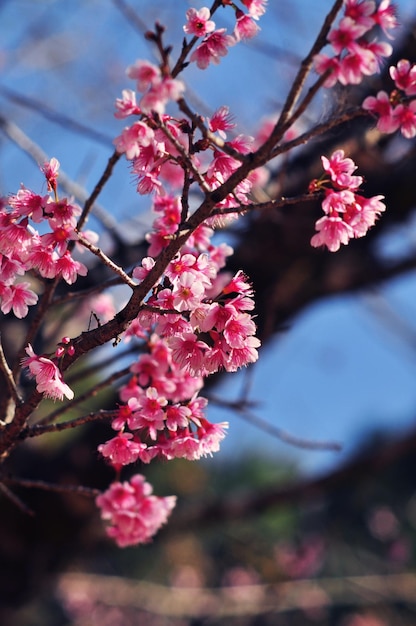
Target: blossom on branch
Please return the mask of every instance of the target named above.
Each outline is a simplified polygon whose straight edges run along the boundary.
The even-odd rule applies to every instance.
[[[119,547],[124,547],[141,543],[148,543],[163,524],[165,524],[176,502],[176,496],[158,497],[152,494],[152,488],[142,475],[136,474],[129,481],[112,483],[108,490],[98,496],[96,502],[101,511],[102,518],[110,523],[107,529],[107,535],[114,539]]]
[[[317,233],[310,239],[313,247],[325,246],[333,253],[340,248],[341,244],[346,245],[350,239],[365,236],[369,228],[373,226],[380,213],[386,208],[383,202],[384,196],[375,196],[371,198],[366,198],[357,193],[358,189],[362,182],[362,177],[352,175],[357,167],[351,158],[345,158],[343,150],[336,150],[329,159],[325,155],[321,157],[324,170],[330,176],[329,180],[325,178],[313,181],[310,186],[311,191],[325,190],[325,196],[322,205],[325,215],[316,222]]]
[[[27,367],[29,370],[29,376],[36,379],[36,388],[38,392],[43,394],[46,398],[50,398],[54,400],[63,400],[64,396],[71,400],[73,399],[74,393],[70,388],[63,380],[61,372],[55,363],[46,357],[36,355],[32,347],[29,343],[25,350],[28,356],[22,359],[21,364],[23,368]]]

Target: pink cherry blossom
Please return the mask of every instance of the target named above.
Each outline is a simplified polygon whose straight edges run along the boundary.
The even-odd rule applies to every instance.
[[[397,66],[391,66],[389,70],[391,78],[393,79],[397,88],[403,90],[405,94],[409,96],[416,95],[416,64],[411,64],[407,59],[402,59],[397,64]]]
[[[323,155],[321,159],[324,171],[330,174],[332,182],[336,184],[338,187],[343,188],[348,187],[349,189],[359,187],[363,181],[362,177],[356,176],[351,176],[352,174],[357,168],[353,160],[345,156],[344,150],[340,149],[334,152],[329,159]]]
[[[233,129],[237,125],[233,121],[233,116],[231,115],[227,106],[222,106],[216,111],[208,121],[209,128],[211,132],[217,132],[222,139],[226,139],[226,131]]]
[[[29,367],[30,377],[36,378],[36,388],[39,393],[43,393],[45,397],[62,401],[64,396],[71,400],[73,399],[74,393],[67,384],[63,381],[61,372],[54,362],[47,358],[42,356],[37,356],[34,352],[32,347],[29,343],[25,350],[28,356],[23,358],[21,362],[22,367]]]
[[[214,424],[203,418],[199,427],[197,430],[199,441],[199,452],[200,456],[212,456],[212,454],[219,451],[220,443],[226,436],[225,432],[229,425],[228,422]]]
[[[161,79],[161,72],[158,67],[146,60],[137,60],[134,64],[128,67],[126,71],[127,76],[132,79],[137,81],[137,87],[138,91],[144,92],[153,85],[159,83]]]
[[[56,274],[63,278],[68,284],[73,284],[77,279],[79,274],[81,277],[86,275],[88,270],[84,264],[72,258],[71,254],[67,251],[63,256],[57,259],[55,264],[56,270]]]
[[[98,450],[117,470],[122,466],[136,462],[140,455],[140,452],[148,446],[144,444],[134,441],[132,433],[120,433],[117,436],[98,446]]]
[[[15,208],[18,215],[25,215],[31,218],[36,223],[41,222],[48,211],[47,205],[50,200],[49,195],[41,196],[22,186],[16,194],[10,196],[8,200],[11,207]]]
[[[210,33],[194,51],[189,59],[195,62],[200,69],[206,69],[210,63],[219,64],[220,62],[220,58],[224,56],[228,53],[228,48],[235,43],[234,38],[226,34],[226,29],[222,28]]]
[[[248,39],[250,39],[256,36],[260,30],[259,26],[256,23],[251,15],[245,14],[241,11],[237,9],[236,14],[237,19],[234,30],[234,35],[237,41]]]
[[[116,148],[119,153],[125,153],[127,159],[132,160],[140,154],[142,148],[150,145],[154,139],[154,132],[148,125],[141,121],[138,121],[130,127],[126,127],[118,137],[114,141]]]
[[[384,133],[394,133],[399,128],[400,124],[395,108],[391,104],[389,96],[385,91],[379,91],[376,97],[370,96],[365,99],[362,105],[363,108],[373,113],[378,117],[377,128]]]
[[[402,134],[405,138],[410,139],[416,136],[416,100],[412,100],[409,104],[400,104],[396,107],[395,112],[395,116],[397,119]]]
[[[207,7],[203,7],[199,10],[191,8],[186,12],[187,22],[182,29],[188,34],[198,37],[202,37],[211,32],[215,29],[215,22],[209,19],[210,17],[210,12]]]
[[[388,30],[392,30],[400,26],[397,18],[397,10],[395,5],[391,4],[391,0],[381,0],[379,5],[374,14],[374,20],[380,27],[388,37],[391,37]]]
[[[316,229],[318,232],[311,238],[311,244],[313,247],[326,246],[332,252],[339,250],[341,244],[346,245],[354,233],[351,227],[343,221],[341,217],[335,216],[325,216],[316,221]]]
[[[60,165],[59,161],[53,157],[50,161],[45,163],[41,168],[41,170],[44,174],[47,182],[48,190],[56,192],[57,187],[57,183],[58,173]]]
[[[373,16],[376,8],[376,3],[372,0],[344,0],[344,16],[352,19],[354,23],[363,25],[369,30],[374,24],[374,20]]]
[[[190,310],[200,302],[204,292],[204,287],[202,282],[196,279],[195,275],[191,272],[184,272],[180,277],[178,282],[174,289],[174,296],[173,300],[174,308],[179,311]]]
[[[114,539],[119,547],[124,547],[149,542],[153,536],[167,520],[176,502],[176,496],[160,497],[152,495],[152,488],[142,475],[137,474],[124,483],[116,482],[112,483],[108,489],[97,497],[96,504],[101,510],[101,517],[109,523],[107,534]]]
[[[1,282],[0,285],[0,292],[1,310],[5,315],[12,310],[15,316],[20,319],[25,317],[28,313],[28,306],[36,304],[38,297],[30,288],[30,284],[27,282],[23,282],[13,285],[1,287]]]
[[[266,10],[266,5],[268,0],[241,0],[242,4],[246,6],[251,16],[252,17],[257,20],[260,17],[265,14]]]
[[[125,118],[131,115],[139,115],[141,111],[139,107],[136,102],[136,93],[130,89],[126,89],[122,91],[122,98],[117,98],[115,103],[116,109],[114,116],[119,119]]]
[[[337,55],[344,50],[351,50],[357,41],[368,29],[365,25],[356,22],[348,16],[341,19],[341,20],[337,28],[332,28],[328,36],[328,39]]]

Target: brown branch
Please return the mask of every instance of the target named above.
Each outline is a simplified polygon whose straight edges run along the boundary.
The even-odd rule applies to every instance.
[[[215,524],[221,524],[227,521],[246,519],[253,515],[257,515],[273,507],[294,504],[299,505],[304,501],[332,493],[344,488],[351,489],[355,481],[361,481],[368,477],[374,478],[377,474],[393,464],[407,454],[413,453],[416,448],[416,430],[410,434],[393,442],[386,443],[375,451],[353,459],[344,466],[329,473],[324,476],[304,481],[300,481],[255,493],[249,492],[244,498],[241,494],[238,498],[223,497],[213,498],[183,512],[178,511],[176,515],[172,517],[169,527],[166,532]]]
[[[0,335],[0,369],[6,382],[9,391],[10,397],[14,400],[16,404],[22,404],[23,400],[17,388],[13,375],[13,373],[8,364],[5,356],[1,339],[1,333]]]
[[[75,428],[93,422],[104,420],[108,420],[116,418],[118,414],[118,410],[101,410],[94,412],[92,412],[84,416],[67,421],[54,424],[48,424],[42,425],[41,423],[30,426],[20,432],[20,439],[25,439],[40,436],[47,433],[53,433]]]
[[[130,366],[112,374],[108,377],[84,393],[76,397],[64,406],[57,409],[40,420],[39,419],[38,425],[42,425],[49,424],[54,421],[63,414],[72,409],[76,406],[97,395],[99,391],[103,390],[117,380],[129,374],[130,372]]]
[[[4,494],[14,505],[24,513],[31,516],[34,516],[35,512],[31,509],[15,494],[4,484],[0,481],[0,492]]]
[[[253,402],[247,402],[247,400],[239,401],[228,401],[221,399],[214,395],[209,395],[209,401],[235,413],[243,420],[270,435],[285,443],[301,449],[312,450],[320,450],[338,452],[343,449],[340,443],[328,441],[320,441],[298,437],[285,430],[280,428],[256,415],[248,408],[253,405]]]
[[[329,31],[335,19],[343,4],[343,0],[336,0],[333,6],[327,15],[320,31],[311,49],[308,54],[303,60],[288,95],[275,128],[274,132],[278,133],[283,128],[291,114],[294,107],[301,94],[303,87],[312,67],[314,58],[326,44]]]
[[[308,142],[312,139],[348,122],[361,117],[371,117],[371,113],[359,107],[358,107],[345,112],[337,117],[315,126],[313,128],[292,140],[279,145],[271,153],[271,158],[273,158],[287,152],[296,147],[304,144]]]
[[[102,250],[93,244],[89,242],[86,238],[82,236],[80,232],[77,232],[77,240],[81,244],[93,254],[96,256],[108,267],[121,278],[122,282],[126,284],[133,289],[137,285],[124,270],[110,259]]]
[[[77,227],[78,231],[82,230],[88,218],[89,213],[93,206],[95,201],[112,175],[113,170],[121,155],[116,150],[110,157],[103,173],[86,202],[85,202],[82,213],[78,220]]]
[[[69,493],[86,496],[86,497],[95,498],[101,493],[100,490],[77,485],[63,485],[51,483],[39,480],[34,480],[19,478],[8,475],[0,475],[0,480],[2,483],[20,486],[22,487],[40,489],[46,491],[61,493]]]

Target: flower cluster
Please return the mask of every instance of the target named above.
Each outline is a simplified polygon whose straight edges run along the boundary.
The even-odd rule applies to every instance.
[[[100,451],[116,469],[140,459],[146,463],[156,457],[169,460],[178,457],[194,460],[217,451],[228,424],[211,424],[203,414],[208,400],[198,396],[204,377],[221,369],[232,371],[257,360],[259,341],[254,335],[256,328],[251,316],[254,304],[251,286],[240,271],[233,278],[220,271],[232,250],[224,244],[214,245],[211,241],[213,230],[202,224],[193,234],[179,253],[169,264],[163,277],[155,287],[146,302],[146,308],[140,313],[126,333],[127,340],[134,336],[146,340],[147,351],[142,353],[131,369],[133,377],[121,391],[120,397],[123,403],[112,425],[119,435],[98,447]],[[155,209],[159,215],[154,222],[154,229],[149,237],[152,254],[158,253],[180,218],[179,200],[171,196],[157,197],[155,199]],[[153,258],[147,256],[133,272],[133,277],[142,280],[155,264]]]
[[[315,56],[315,69],[318,74],[330,73],[324,83],[325,87],[331,87],[338,82],[344,85],[360,83],[364,76],[370,76],[379,72],[382,59],[392,54],[392,47],[389,43],[378,41],[375,32],[380,28],[388,37],[391,31],[399,25],[396,16],[396,10],[389,0],[382,0],[378,4],[373,0],[344,0],[344,10],[343,15],[337,26],[330,29],[328,36],[328,42],[332,47],[333,55],[322,53]]]
[[[29,344],[26,349],[27,357],[24,357],[21,362],[22,368],[29,368],[29,376],[36,379],[36,388],[38,392],[44,394],[45,397],[62,401],[65,395],[69,400],[73,399],[74,393],[70,388],[63,380],[62,375],[58,367],[54,361],[44,356],[39,356],[35,354],[31,345]],[[63,356],[65,350],[64,344],[70,343],[68,339],[64,338],[61,345],[57,350],[57,357]],[[71,346],[69,346],[68,351],[71,352]]]
[[[374,114],[377,118],[377,128],[384,133],[393,133],[400,128],[402,134],[407,140],[416,136],[416,100],[412,99],[416,94],[416,64],[411,64],[407,59],[402,59],[394,66],[390,66],[390,75],[396,87],[388,94],[384,91],[379,91],[376,96],[370,96],[366,98],[362,104],[363,108]]]
[[[211,63],[219,64],[222,57],[226,55],[229,47],[242,40],[254,38],[260,29],[256,22],[265,12],[267,0],[242,0],[242,4],[248,9],[247,14],[233,3],[225,2],[234,8],[236,21],[232,35],[228,35],[225,28],[215,29],[215,22],[211,18],[210,11],[206,6],[198,10],[191,8],[186,12],[187,21],[183,28],[186,34],[203,39],[191,55],[190,60],[196,63],[200,69],[206,69]]]
[[[53,192],[53,197],[48,194],[41,196],[23,186],[17,193],[0,202],[0,291],[1,311],[5,314],[12,311],[17,318],[24,318],[28,313],[28,307],[36,303],[38,299],[29,282],[21,281],[20,277],[30,272],[37,274],[46,279],[60,278],[70,284],[76,281],[78,275],[86,275],[87,267],[73,258],[68,248],[69,243],[77,239],[75,231],[77,217],[80,213],[80,208],[66,198],[59,200],[56,193],[56,181],[59,164],[55,158],[43,166],[42,170],[46,178],[49,192]],[[48,225],[50,231],[41,234],[34,228],[34,224]]]
[[[205,416],[206,398],[199,396],[205,377],[220,370],[234,371],[257,360],[259,341],[255,336],[256,328],[252,315],[254,305],[252,288],[242,271],[232,276],[223,271],[226,259],[233,251],[228,245],[213,243],[214,228],[234,220],[240,209],[250,202],[250,192],[260,172],[253,172],[213,207],[213,214],[189,234],[187,240],[151,289],[141,310],[124,334],[126,342],[134,338],[142,341],[143,350],[131,368],[132,377],[120,391],[121,404],[112,425],[117,434],[97,449],[118,473],[122,467],[139,461],[147,463],[156,458],[167,460],[178,458],[195,460],[217,451],[228,427],[227,423],[212,424]],[[139,194],[154,194],[153,206],[156,216],[147,238],[149,245],[148,254],[132,272],[133,279],[142,282],[154,268],[158,256],[184,230],[191,211],[188,194],[175,195],[177,189],[183,190],[186,171],[188,188],[193,185],[205,193],[218,189],[240,166],[239,156],[248,153],[253,146],[254,138],[238,135],[229,140],[227,134],[236,127],[227,106],[223,106],[203,121],[206,133],[191,120],[177,119],[164,112],[167,100],[177,100],[182,97],[183,84],[162,74],[160,68],[140,59],[128,69],[128,76],[137,81],[137,91],[146,93],[139,100],[134,91],[126,90],[116,104],[116,118],[134,117],[134,122],[115,139],[116,150],[131,160]],[[264,0],[244,0],[248,15],[231,5],[236,12],[236,24],[233,36],[225,35],[225,29],[216,30],[208,8],[188,9],[185,33],[202,40],[191,57],[201,67],[218,62],[233,42],[253,35],[258,28],[254,22],[265,12]]]
[[[310,185],[310,192],[325,190],[325,196],[322,205],[325,215],[316,222],[317,233],[311,238],[311,245],[315,247],[326,245],[330,251],[334,252],[338,250],[341,244],[346,245],[351,238],[363,237],[371,226],[373,226],[380,213],[384,211],[386,207],[382,201],[384,197],[379,195],[370,198],[366,198],[357,192],[363,181],[362,177],[353,174],[357,167],[351,158],[345,158],[343,150],[336,150],[329,159],[324,156],[321,157],[324,170],[327,175],[321,179],[312,181]]]
[[[101,510],[102,519],[110,521],[107,530],[107,534],[114,539],[119,547],[124,547],[150,541],[152,537],[167,520],[171,511],[175,507],[176,496],[160,497],[152,495],[152,486],[147,483],[142,475],[137,474],[127,482],[115,482],[110,485],[109,489],[97,497],[96,504]]]

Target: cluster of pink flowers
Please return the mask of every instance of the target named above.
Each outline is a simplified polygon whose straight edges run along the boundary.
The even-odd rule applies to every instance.
[[[69,400],[73,399],[74,393],[68,385],[63,380],[61,372],[56,364],[55,360],[42,356],[36,355],[30,343],[26,349],[27,357],[23,358],[21,362],[22,368],[29,368],[29,376],[36,379],[36,387],[38,392],[44,394],[44,397],[62,401],[65,395]],[[58,348],[55,357],[60,358],[67,350],[70,354],[73,349],[69,344],[69,338],[63,338],[62,343]]]
[[[329,159],[324,156],[321,157],[324,170],[328,176],[312,181],[310,185],[310,192],[325,190],[325,196],[322,205],[325,215],[316,222],[317,233],[311,238],[311,246],[318,247],[324,245],[332,252],[337,251],[342,243],[346,245],[351,238],[363,237],[371,226],[373,226],[380,213],[386,209],[382,195],[366,198],[358,193],[359,188],[363,181],[362,177],[353,174],[357,167],[351,158],[345,158],[343,150],[336,150]]]
[[[218,64],[223,56],[227,54],[229,47],[242,40],[254,38],[260,29],[256,22],[266,11],[267,0],[242,0],[242,4],[247,8],[247,13],[237,7],[234,2],[224,0],[223,4],[232,6],[235,12],[236,21],[232,35],[228,35],[225,28],[215,29],[215,22],[211,18],[210,10],[206,7],[199,9],[191,8],[186,12],[187,21],[183,28],[186,34],[203,39],[192,54],[190,60],[196,63],[200,69],[206,69],[211,63]]]
[[[255,172],[245,179],[223,200],[215,206],[215,215],[194,230],[148,296],[144,307],[125,333],[125,341],[134,337],[143,341],[143,350],[131,368],[132,377],[120,392],[121,405],[112,426],[118,434],[97,448],[118,473],[122,467],[139,461],[147,463],[156,458],[167,460],[175,458],[198,459],[217,451],[228,427],[227,423],[212,424],[205,416],[206,398],[199,396],[205,377],[220,370],[233,371],[257,360],[259,341],[255,336],[256,329],[252,316],[254,305],[252,287],[241,271],[233,277],[222,271],[232,250],[228,245],[212,243],[214,228],[235,218],[239,213],[231,211],[249,203],[249,194],[259,174]],[[133,116],[136,120],[115,139],[116,150],[132,162],[132,170],[137,179],[137,189],[140,194],[154,193],[153,207],[156,214],[151,232],[147,235],[148,255],[133,271],[133,278],[141,282],[155,266],[155,259],[179,232],[180,227],[189,215],[189,211],[175,190],[184,188],[184,158],[194,173],[191,184],[208,191],[219,188],[239,166],[241,162],[218,147],[223,143],[243,155],[253,147],[253,138],[240,135],[228,140],[227,133],[236,127],[227,106],[221,107],[205,121],[207,130],[220,141],[212,142],[183,119],[177,119],[165,113],[166,101],[179,99],[183,91],[182,83],[161,76],[160,69],[145,61],[138,61],[128,69],[128,76],[136,80],[138,91],[146,93],[139,100],[133,91],[125,90],[116,104],[116,117],[123,119]],[[243,0],[248,10],[247,16],[231,3],[237,15],[234,36],[225,35],[225,29],[216,30],[208,8],[188,9],[185,33],[203,40],[191,57],[201,67],[218,62],[233,42],[253,35],[258,28],[255,22],[265,11],[265,0]],[[123,545],[143,540],[136,536]]]
[[[402,135],[408,139],[413,138],[416,134],[416,100],[411,98],[416,97],[416,64],[411,64],[407,59],[403,59],[398,62],[397,66],[391,66],[389,71],[391,77],[394,82],[395,88],[388,94],[384,91],[379,91],[376,96],[370,96],[365,99],[362,106],[377,117],[377,128],[384,133],[393,133],[400,128]]]
[[[75,231],[77,217],[80,213],[80,208],[66,198],[59,200],[56,194],[56,180],[59,164],[55,158],[41,168],[46,178],[49,192],[53,192],[53,197],[48,194],[42,196],[22,186],[17,193],[0,202],[0,291],[1,311],[5,314],[12,311],[17,318],[24,318],[28,313],[28,307],[36,303],[38,298],[31,286],[31,282],[21,281],[20,277],[30,272],[47,279],[61,278],[69,284],[73,284],[79,275],[84,276],[87,272],[86,266],[74,259],[68,249],[69,243],[77,239]],[[48,224],[50,231],[40,235],[33,224]]]
[[[332,47],[333,51],[332,55],[321,53],[315,56],[315,70],[320,74],[330,72],[328,77],[324,83],[326,87],[332,87],[337,81],[343,85],[354,84],[359,84],[365,76],[370,76],[379,72],[382,59],[390,56],[392,52],[392,47],[389,43],[378,41],[376,34],[377,28],[382,30],[389,37],[390,31],[398,26],[395,6],[391,4],[390,0],[382,0],[378,4],[373,0],[344,0],[344,10],[343,15],[336,27],[331,28],[328,37],[328,42]]]
[[[221,369],[232,371],[257,360],[259,341],[254,335],[256,328],[251,316],[254,305],[252,289],[244,275],[240,271],[233,277],[220,272],[232,250],[224,244],[215,245],[211,242],[212,228],[202,225],[192,234],[180,252],[169,264],[164,275],[147,299],[146,307],[133,322],[126,333],[126,340],[134,336],[145,340],[148,350],[140,355],[137,363],[131,367],[133,378],[121,391],[120,397],[123,403],[112,426],[119,434],[98,448],[115,468],[137,461],[148,462],[155,457],[169,459],[180,457],[194,460],[218,450],[228,424],[211,424],[203,414],[208,400],[198,396],[204,377]],[[155,197],[155,208],[158,214],[149,238],[152,255],[158,254],[177,227],[180,217],[180,204],[178,198],[168,195]],[[142,280],[154,265],[153,257],[146,257],[133,272],[133,277]]]
[[[107,534],[114,539],[119,547],[124,547],[141,543],[149,542],[152,537],[166,521],[176,502],[176,496],[160,497],[152,495],[152,486],[147,483],[142,475],[137,474],[127,482],[115,482],[111,484],[108,490],[98,496],[96,502],[101,511],[102,518],[110,523],[107,529]]]

